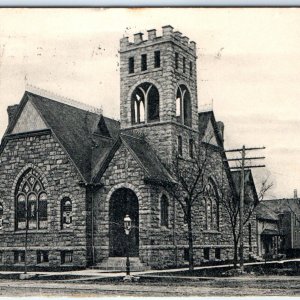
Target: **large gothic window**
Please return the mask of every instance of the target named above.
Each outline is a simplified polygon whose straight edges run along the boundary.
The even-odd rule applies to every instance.
[[[159,93],[157,88],[153,84],[145,82],[136,87],[131,97],[131,103],[132,123],[137,124],[147,122],[155,121],[159,120]]]
[[[206,186],[205,191],[204,197],[205,205],[205,224],[206,230],[219,230],[219,203],[217,193],[212,183],[210,183]]]
[[[16,201],[16,229],[20,230],[25,229],[40,229],[47,228],[47,195],[39,174],[39,173],[30,167],[23,175],[19,180],[16,189],[15,193]]]
[[[184,85],[183,84],[178,87],[176,95],[176,114],[177,122],[182,123],[187,126],[191,127],[192,125],[192,118],[191,97],[188,88]]]

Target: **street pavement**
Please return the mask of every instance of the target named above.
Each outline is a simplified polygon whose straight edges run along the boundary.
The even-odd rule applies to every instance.
[[[40,279],[24,280],[19,280],[5,279],[6,275],[21,273],[22,272],[1,271],[2,279],[0,281],[0,296],[36,296],[40,297],[44,296],[67,297],[73,296],[80,297],[103,296],[194,296],[300,296],[300,276],[259,276],[249,275],[225,278],[221,277],[195,277],[169,276],[165,273],[187,270],[187,268],[182,269],[162,270],[150,270],[143,272],[132,272],[132,275],[142,277],[140,282],[123,283],[122,278],[125,274],[124,272],[109,272],[101,270],[93,269],[63,272],[38,272]],[[207,269],[216,268],[216,266],[208,267],[197,267],[194,269]],[[159,278],[154,274],[161,273]],[[28,274],[35,274],[33,271]]]

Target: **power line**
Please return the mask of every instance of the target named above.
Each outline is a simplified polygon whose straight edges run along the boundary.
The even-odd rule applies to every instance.
[[[240,254],[240,265],[241,271],[244,271],[244,254],[243,256],[244,248],[244,235],[243,231],[244,215],[244,208],[245,186],[245,170],[256,168],[262,168],[266,166],[262,164],[252,165],[245,165],[245,161],[260,160],[265,159],[265,156],[246,157],[246,151],[251,151],[262,150],[266,147],[252,147],[246,148],[244,144],[242,148],[225,150],[226,154],[227,153],[241,152],[241,158],[233,158],[223,160],[226,162],[231,162],[235,161],[241,163],[241,166],[228,167],[232,170],[240,170],[241,172],[240,198],[240,205],[239,209],[240,225],[239,229],[240,235],[240,246],[239,250]]]

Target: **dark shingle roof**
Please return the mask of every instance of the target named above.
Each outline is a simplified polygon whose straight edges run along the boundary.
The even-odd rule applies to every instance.
[[[213,113],[212,111],[207,111],[209,112],[200,112],[198,115],[198,127],[200,139],[202,139],[204,137],[209,121],[212,117]]]
[[[258,197],[253,178],[251,170],[245,170],[245,203],[249,203],[254,200],[257,204],[259,200]],[[231,175],[233,180],[234,186],[235,191],[239,198],[241,187],[241,171],[231,171]]]
[[[276,221],[278,220],[278,215],[273,209],[272,205],[270,205],[269,201],[268,201],[264,200],[266,201],[261,201],[258,205],[255,210],[257,219],[265,220]]]
[[[146,141],[145,139],[125,134],[122,134],[121,137],[122,141],[130,148],[135,156],[142,166],[146,174],[145,178],[153,181],[162,182],[174,182],[174,181],[169,173],[163,165],[151,147]]]
[[[214,130],[214,134],[216,138],[218,145],[218,146],[223,147],[223,137],[220,136],[218,125],[215,118],[214,113],[213,111],[209,111],[205,112],[202,112],[198,113],[198,124],[199,136],[202,141],[205,136],[205,134],[210,120]]]
[[[41,115],[44,120],[63,146],[73,161],[83,177],[88,183],[91,179],[92,170],[98,162],[98,158],[106,157],[104,156],[109,151],[113,144],[113,140],[104,136],[93,134],[101,118],[101,116],[95,113],[85,110],[60,102],[38,95],[26,91],[20,105],[19,111],[15,116],[15,121],[28,100],[31,100],[34,105]],[[110,124],[106,126],[110,134],[113,138],[117,135],[117,131],[119,127],[119,122],[106,118],[102,118],[106,122]],[[12,121],[9,125],[8,130],[5,134],[9,134],[13,128],[14,122]]]
[[[293,212],[296,214],[300,214],[300,198],[285,198],[281,199],[264,200],[260,202],[256,209],[258,219],[271,220],[278,220],[279,217],[278,217],[280,213],[289,212]]]

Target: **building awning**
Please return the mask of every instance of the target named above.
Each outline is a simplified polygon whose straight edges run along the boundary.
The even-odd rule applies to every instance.
[[[283,235],[279,233],[278,230],[270,229],[264,229],[261,234],[261,235],[268,236],[280,236]]]

